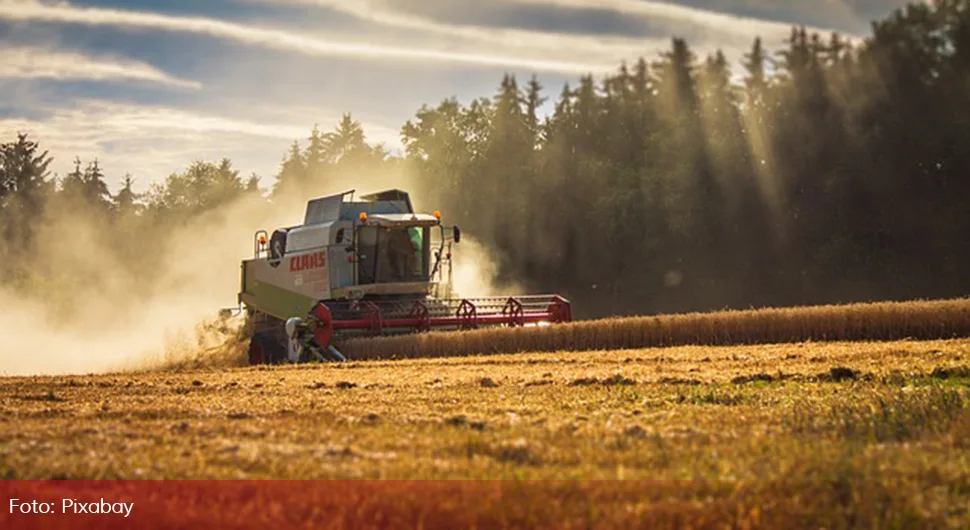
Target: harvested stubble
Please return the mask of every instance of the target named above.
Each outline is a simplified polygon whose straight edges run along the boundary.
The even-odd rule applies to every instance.
[[[27,499],[66,496],[136,501],[135,511],[158,527],[291,527],[296,520],[318,528],[474,527],[479,528],[949,528],[970,529],[970,339],[942,341],[838,342],[716,347],[695,346],[615,352],[549,353],[222,369],[207,367],[185,372],[23,377],[0,377],[0,480],[0,497]],[[199,480],[320,480],[320,487],[298,485],[205,487]],[[187,479],[203,485],[148,485],[145,503],[122,491],[130,481]],[[44,517],[45,528],[106,527],[102,519]],[[38,520],[0,510],[0,529]],[[331,479],[382,479],[381,486],[332,484]],[[79,479],[106,479],[95,486],[60,487]],[[424,481],[386,487],[383,479]],[[20,485],[32,479],[37,491],[23,491]]]
[[[476,355],[498,353],[610,350],[689,345],[729,345],[785,343],[809,341],[882,341],[906,339],[929,340],[970,336],[970,298],[932,301],[889,302],[729,311],[605,319],[552,326],[521,328],[499,328],[460,332],[439,332],[352,340],[341,344],[341,350],[351,358],[359,360]]]

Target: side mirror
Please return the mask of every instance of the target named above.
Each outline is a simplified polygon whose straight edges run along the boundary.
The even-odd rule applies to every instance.
[[[460,242],[461,236],[461,231],[460,229],[457,225],[453,227],[453,239],[456,244]]]

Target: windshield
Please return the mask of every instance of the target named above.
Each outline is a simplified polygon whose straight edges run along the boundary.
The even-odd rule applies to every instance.
[[[399,228],[378,228],[376,235],[376,267],[371,267],[369,263],[362,262],[360,283],[418,282],[428,281],[429,275],[428,265],[430,250],[429,227],[401,227]],[[367,231],[361,230],[362,236]],[[363,241],[365,248],[367,243]]]

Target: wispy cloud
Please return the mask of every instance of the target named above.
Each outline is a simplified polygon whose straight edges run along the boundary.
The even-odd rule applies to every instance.
[[[857,35],[868,34],[871,20],[882,18],[894,10],[913,2],[913,0],[824,0],[809,2],[802,0],[675,0],[679,4],[703,8],[710,7],[722,13],[742,13],[760,19],[786,21],[836,28],[841,32],[855,33]]]
[[[603,70],[604,65],[539,57],[505,56],[481,52],[450,51],[438,48],[423,48],[404,45],[395,46],[374,44],[342,38],[327,38],[300,34],[282,29],[274,29],[202,17],[179,16],[145,12],[75,6],[68,4],[44,4],[29,0],[2,0],[0,4],[0,19],[16,21],[31,21],[147,29],[200,34],[231,40],[244,44],[310,55],[392,60],[428,61],[489,66],[496,66],[565,73],[578,73]]]
[[[792,22],[773,21],[741,16],[704,9],[679,5],[671,2],[650,0],[505,0],[510,2],[525,5],[563,7],[582,9],[606,9],[622,14],[660,19],[683,24],[693,24],[707,28],[711,31],[734,34],[749,39],[758,36],[764,37],[786,31],[792,26]],[[825,32],[830,30],[825,28],[809,27],[809,31]]]
[[[550,12],[577,11],[612,12],[644,26],[646,35],[642,37],[586,33],[580,28],[568,33],[544,30],[486,26],[455,20],[465,18],[454,9],[460,2],[441,0],[430,5],[424,0],[240,0],[272,5],[291,5],[317,7],[351,16],[359,20],[384,27],[413,32],[416,38],[441,37],[508,54],[531,53],[546,57],[568,57],[585,64],[602,66],[585,70],[596,72],[611,69],[621,61],[652,54],[669,46],[670,36],[687,37],[694,49],[703,54],[712,52],[718,48],[724,49],[729,57],[736,58],[750,46],[754,37],[760,36],[770,44],[779,44],[790,33],[792,22],[765,20],[653,0],[493,0],[486,8],[497,19],[507,19],[510,24],[517,24],[517,9],[525,7],[549,8]],[[829,29],[808,26],[809,31],[828,33]]]
[[[33,109],[40,117],[16,117],[0,118],[0,139],[9,139],[19,132],[26,132],[56,157],[52,170],[63,175],[71,169],[71,162],[76,155],[87,161],[97,157],[113,177],[111,185],[125,172],[132,172],[144,183],[159,179],[197,159],[214,160],[229,156],[243,172],[255,171],[267,177],[273,175],[288,143],[308,136],[312,125],[297,117],[291,122],[245,119],[227,115],[207,114],[166,106],[148,106],[97,100],[80,100],[69,106],[54,106]],[[372,123],[364,123],[369,139],[376,142],[395,141],[396,131]],[[249,113],[265,117],[269,111],[254,109]],[[328,119],[337,120],[337,113],[324,113]]]
[[[587,52],[599,49],[608,52],[626,51],[630,49],[643,49],[644,39],[612,37],[500,28],[448,23],[414,13],[423,0],[356,0],[352,2],[344,0],[246,0],[272,4],[315,5],[353,16],[359,19],[393,27],[418,30],[506,45],[510,44],[525,47],[555,48],[561,51],[574,48]],[[757,36],[769,38],[776,35],[787,35],[793,23],[788,21],[761,19],[655,0],[495,0],[488,5],[492,9],[513,8],[517,6],[546,7],[552,9],[591,10],[612,12],[650,22],[659,34],[652,37],[663,39],[686,32],[729,45],[739,41],[748,44]],[[808,31],[827,32],[828,28],[808,27]]]
[[[313,6],[331,10],[382,26],[419,32],[422,36],[432,35],[457,38],[516,52],[535,52],[570,57],[581,57],[583,62],[614,66],[621,59],[629,59],[643,53],[645,49],[666,46],[669,42],[669,36],[633,38],[617,36],[592,35],[458,24],[441,21],[406,11],[408,5],[384,0],[356,0],[352,2],[341,0],[244,0],[250,2]]]
[[[200,83],[175,77],[144,63],[121,58],[105,57],[95,57],[72,51],[26,47],[0,47],[0,54],[4,58],[0,64],[0,79],[97,80],[131,80],[162,84],[176,87],[196,89],[201,88]]]

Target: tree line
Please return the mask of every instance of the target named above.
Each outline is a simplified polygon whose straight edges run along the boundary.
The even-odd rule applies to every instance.
[[[303,143],[293,142],[270,189],[261,189],[258,176],[242,177],[229,160],[197,163],[154,184],[144,195],[134,194],[130,175],[112,196],[98,161],[75,161],[74,171],[59,180],[49,177],[50,156],[24,134],[0,148],[0,217],[4,238],[0,249],[9,282],[31,245],[32,219],[53,208],[62,215],[79,204],[129,231],[129,237],[142,237],[248,197],[271,205],[285,195],[308,197],[351,175],[360,190],[395,182],[389,175],[408,175],[401,183],[483,244],[498,263],[500,277],[533,292],[557,292],[572,299],[580,316],[684,311],[720,308],[968,295],[970,279],[962,268],[970,256],[970,211],[965,204],[970,188],[970,0],[912,4],[872,24],[872,34],[862,42],[851,42],[838,34],[821,36],[796,27],[778,50],[771,50],[757,37],[737,68],[720,51],[701,58],[678,37],[657,58],[642,58],[598,79],[588,74],[551,95],[535,76],[523,82],[506,74],[494,95],[463,103],[453,98],[423,107],[401,128],[402,154],[368,143],[362,126],[348,114],[328,133],[315,128]]]

